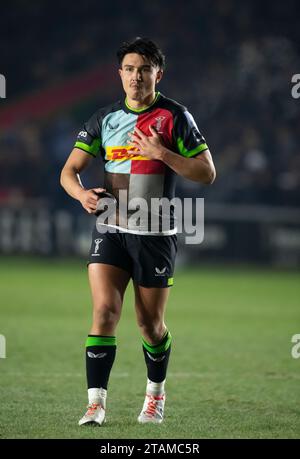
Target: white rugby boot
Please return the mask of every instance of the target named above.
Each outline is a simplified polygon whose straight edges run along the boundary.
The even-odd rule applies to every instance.
[[[101,388],[100,389],[96,388],[91,388],[93,389],[88,389],[89,403],[87,407],[88,409],[84,415],[80,420],[78,424],[80,425],[90,425],[92,424],[101,426],[106,421],[105,417],[106,411],[106,390]]]
[[[163,421],[164,413],[165,398],[165,394],[160,395],[156,395],[146,394],[143,407],[141,412],[138,418],[138,422],[143,424],[146,423],[155,423],[159,424]]]

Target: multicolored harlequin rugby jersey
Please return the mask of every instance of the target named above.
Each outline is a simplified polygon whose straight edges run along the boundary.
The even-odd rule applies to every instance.
[[[121,230],[138,234],[154,234],[153,227],[151,231],[151,198],[174,198],[176,173],[161,161],[148,159],[135,153],[136,148],[128,145],[128,133],[133,132],[136,126],[146,135],[152,136],[148,126],[153,125],[161,136],[166,147],[175,153],[190,158],[195,157],[208,148],[204,138],[201,134],[192,116],[185,107],[157,92],[153,103],[145,109],[132,109],[124,99],[100,109],[86,122],[79,133],[74,147],[81,149],[95,157],[101,155],[104,160],[105,174],[104,188],[115,196],[120,208],[122,199],[126,199],[127,215],[125,219],[117,214],[115,225]],[[130,217],[137,209],[133,210],[129,204],[133,198],[143,198],[148,205],[147,218],[140,218],[140,224],[130,228]],[[169,216],[169,229],[165,230],[167,225],[159,225],[159,229],[154,233],[163,235],[176,233],[173,207]],[[161,213],[159,219],[164,217]]]

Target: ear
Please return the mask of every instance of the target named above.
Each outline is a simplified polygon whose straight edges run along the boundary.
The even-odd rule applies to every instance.
[[[163,76],[163,70],[161,69],[159,70],[158,70],[156,78],[156,84],[158,84],[161,80]]]
[[[122,69],[118,69],[119,76],[122,77]]]

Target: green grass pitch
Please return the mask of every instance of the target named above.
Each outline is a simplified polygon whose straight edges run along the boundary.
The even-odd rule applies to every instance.
[[[84,261],[78,262],[3,258],[0,267],[1,298],[0,321],[0,333],[6,337],[7,353],[6,359],[0,359],[0,438],[95,438],[99,439],[128,438],[180,438],[300,438],[300,359],[293,359],[291,337],[300,331],[300,286],[298,273],[272,271],[261,269],[206,268],[177,271],[167,310],[167,324],[173,336],[173,344],[167,383],[166,421],[160,426],[139,425],[136,420],[143,402],[146,378],[140,338],[134,315],[132,287],[128,289],[117,334],[118,350],[109,385],[107,413],[107,423],[101,428],[77,426],[87,404],[84,362],[84,345],[91,321],[91,303]]]

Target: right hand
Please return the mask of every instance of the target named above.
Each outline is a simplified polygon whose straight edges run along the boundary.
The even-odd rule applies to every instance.
[[[99,198],[97,194],[98,193],[106,191],[106,189],[102,188],[95,188],[87,190],[83,189],[80,194],[79,199],[80,202],[84,209],[90,214],[94,214],[96,210],[97,202]]]

